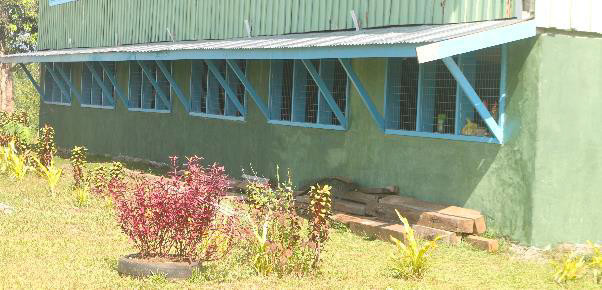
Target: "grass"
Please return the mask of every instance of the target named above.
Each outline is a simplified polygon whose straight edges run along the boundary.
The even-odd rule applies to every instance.
[[[65,170],[66,174],[57,187],[57,196],[52,198],[43,179],[30,174],[24,181],[15,181],[0,175],[0,202],[12,206],[16,211],[11,215],[0,214],[0,288],[212,288],[307,288],[316,289],[349,288],[472,289],[479,288],[503,289],[514,288],[543,289],[561,288],[552,281],[552,269],[549,264],[519,261],[506,253],[490,254],[475,250],[466,245],[454,246],[441,246],[434,251],[432,258],[432,266],[421,281],[406,281],[394,278],[388,267],[389,258],[395,249],[391,243],[372,240],[357,236],[341,228],[334,229],[324,254],[321,272],[303,278],[291,277],[261,277],[254,274],[251,268],[236,251],[224,261],[209,263],[190,280],[175,282],[167,281],[162,275],[140,280],[119,276],[116,271],[117,259],[121,256],[135,252],[125,235],[121,233],[112,210],[104,199],[92,198],[87,207],[78,207],[69,187],[72,181],[69,171]],[[599,289],[590,280],[586,279],[564,286],[577,289]],[[65,167],[68,161],[60,159],[56,165]]]

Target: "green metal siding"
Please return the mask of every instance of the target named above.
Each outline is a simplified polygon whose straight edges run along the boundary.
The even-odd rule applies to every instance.
[[[40,0],[39,37],[38,50],[80,47],[99,47],[164,41],[179,40],[221,39],[247,37],[244,21],[248,19],[253,29],[253,36],[350,29],[354,27],[350,14],[351,9],[356,12],[363,28],[397,25],[454,23],[498,19],[511,17],[510,0],[307,0],[106,0],[82,0],[50,7],[47,0]]]

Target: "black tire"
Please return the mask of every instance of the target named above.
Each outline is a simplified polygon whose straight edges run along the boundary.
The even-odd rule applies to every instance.
[[[156,274],[160,274],[164,275],[169,279],[188,279],[192,274],[193,270],[200,267],[199,262],[186,263],[188,262],[154,262],[136,258],[136,254],[120,257],[118,264],[118,272],[122,275],[126,275],[134,277],[143,278]]]

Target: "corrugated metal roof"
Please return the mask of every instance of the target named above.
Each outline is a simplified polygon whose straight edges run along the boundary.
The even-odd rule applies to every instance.
[[[538,27],[549,28],[553,28],[565,30],[573,30],[587,32],[602,33],[602,0],[536,0],[535,15]]]
[[[515,24],[524,20],[502,20],[455,24],[410,26],[372,29],[356,31],[346,31],[311,33],[234,39],[228,40],[212,40],[188,42],[168,42],[100,48],[87,48],[41,51],[0,57],[0,61],[23,57],[32,56],[40,57],[49,56],[88,54],[121,53],[140,53],[178,51],[211,50],[291,49],[296,48],[319,48],[361,46],[371,46],[401,44],[416,44],[431,43],[455,38]]]

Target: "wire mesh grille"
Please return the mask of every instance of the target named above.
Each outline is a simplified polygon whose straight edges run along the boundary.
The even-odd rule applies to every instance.
[[[415,131],[417,124],[417,106],[419,74],[419,65],[416,58],[403,58],[401,59],[392,59],[389,65],[390,70],[389,74],[390,90],[390,96],[392,99],[389,112],[393,116],[388,116],[389,129]]]
[[[207,92],[207,81],[208,69],[204,61],[197,61],[195,60],[191,62],[191,111],[199,113],[207,113],[207,104],[206,100]]]
[[[245,105],[245,88],[243,84],[236,75],[232,69],[228,65],[226,76],[227,81],[230,86],[234,91],[239,102],[244,108]],[[237,60],[235,62],[243,73],[247,72],[246,71],[246,60]],[[235,116],[242,116],[241,112],[236,108],[234,104],[229,105],[231,108],[230,113]]]
[[[345,115],[346,111],[347,85],[347,75],[344,69],[338,60],[334,59],[323,59],[321,62],[320,76],[326,84],[339,110]],[[320,93],[319,108],[319,123],[331,125],[340,125],[340,122],[324,98],[324,95]]]
[[[460,66],[485,106],[496,121],[499,121],[499,107],[500,91],[501,69],[501,47],[494,47],[463,55]],[[493,136],[485,122],[474,108],[468,104],[462,106],[460,114],[467,120],[461,120],[463,123],[461,134],[465,135],[486,136]],[[461,97],[466,98],[463,92]]]
[[[294,65],[294,61],[290,60],[285,60],[282,64],[282,82],[281,95],[280,116],[280,120],[292,121],[292,103],[293,87]]]
[[[44,70],[44,83],[45,101],[49,102],[69,104],[71,103],[71,92],[70,88],[67,84],[62,78],[58,71],[58,67],[60,66],[65,74],[71,79],[71,65],[67,63],[49,63],[44,65],[47,66],[55,72],[55,76],[58,77],[56,81],[48,70]],[[68,95],[63,94],[60,85],[66,90]]]
[[[142,108],[142,70],[139,65],[135,62],[129,62],[129,90],[128,99],[130,108]]]
[[[423,122],[422,127],[423,131],[447,134],[455,134],[455,128],[456,96],[457,83],[443,62],[439,60],[434,62],[429,63],[424,66],[425,71],[423,75],[423,101],[422,106]]]
[[[319,89],[317,85],[307,70],[302,70],[304,73],[304,82],[301,94],[298,98],[298,100],[301,104],[305,104],[305,122],[310,123],[317,123],[318,117],[318,99]],[[320,60],[311,60],[317,72],[320,70]]]

